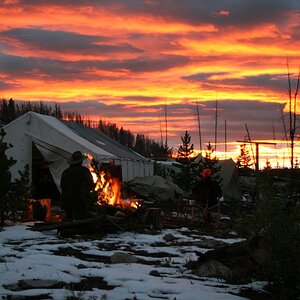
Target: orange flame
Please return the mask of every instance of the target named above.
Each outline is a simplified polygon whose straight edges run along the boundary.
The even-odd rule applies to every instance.
[[[103,171],[97,172],[96,168],[92,162],[93,160],[93,156],[85,153],[87,157],[88,161],[87,166],[92,174],[95,185],[95,190],[98,194],[98,199],[97,203],[100,205],[106,204],[114,206],[120,206],[127,209],[132,208],[139,208],[140,204],[139,200],[135,199],[122,199],[122,195],[121,188],[122,190],[122,185],[121,181],[117,178],[111,177],[110,174]]]

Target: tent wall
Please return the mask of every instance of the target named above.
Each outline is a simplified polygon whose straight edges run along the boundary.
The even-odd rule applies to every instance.
[[[18,161],[10,170],[12,174],[12,180],[19,178],[19,170],[23,170],[26,164],[29,164],[30,174],[32,174],[32,142],[34,142],[45,159],[49,161],[49,168],[55,182],[59,188],[59,183],[62,172],[67,166],[66,160],[73,152],[78,150],[86,153],[90,153],[96,159],[113,159],[115,156],[97,147],[76,134],[58,120],[52,117],[39,115],[31,112],[22,116],[3,128],[6,133],[5,140],[15,146],[7,151],[7,156],[11,156]]]
[[[63,170],[68,167],[67,160],[74,151],[80,151],[91,154],[99,163],[113,161],[122,167],[122,177],[123,181],[129,181],[136,177],[150,176],[153,175],[153,163],[145,158],[137,155],[137,159],[123,158],[116,155],[105,150],[79,135],[62,122],[53,117],[41,115],[33,112],[29,112],[2,128],[6,131],[5,141],[12,144],[14,147],[10,149],[6,153],[8,157],[12,156],[17,162],[10,170],[12,174],[12,180],[19,178],[19,172],[24,170],[25,165],[29,164],[30,176],[32,175],[32,143],[34,143],[42,155],[49,163],[49,169],[58,188],[60,191],[60,180]]]
[[[121,165],[122,171],[122,179],[125,183],[131,180],[136,177],[139,177],[152,176],[154,171],[153,168],[153,163],[150,161],[134,161],[126,159],[122,159],[118,160],[119,159],[115,160],[115,165]]]
[[[228,160],[220,160],[219,163],[221,170],[220,174],[222,179],[222,188],[223,194],[225,201],[237,201],[241,200],[241,196],[242,197],[239,183],[239,179],[238,172],[235,162],[231,159],[226,159]]]

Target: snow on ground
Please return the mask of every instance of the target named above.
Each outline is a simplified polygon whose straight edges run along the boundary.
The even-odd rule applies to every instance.
[[[78,297],[78,299],[137,299],[160,299],[193,300],[198,299],[205,300],[246,299],[235,295],[241,288],[250,287],[254,289],[262,289],[262,283],[253,283],[249,285],[230,285],[216,279],[201,278],[191,274],[185,266],[186,261],[197,260],[196,252],[204,252],[208,250],[197,246],[197,242],[204,238],[186,228],[174,229],[165,229],[156,234],[142,234],[131,232],[111,234],[101,239],[82,240],[81,238],[63,238],[58,236],[55,231],[42,232],[27,230],[34,224],[29,223],[5,227],[0,233],[0,296],[4,299],[66,299],[70,297]],[[110,257],[117,252],[129,253],[139,260],[134,263],[110,263]],[[176,242],[169,245],[164,239],[167,233],[174,237]],[[235,239],[222,239],[222,242],[233,243]],[[215,239],[206,235],[204,239]]]

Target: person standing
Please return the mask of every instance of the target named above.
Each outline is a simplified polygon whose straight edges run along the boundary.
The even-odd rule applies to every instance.
[[[218,182],[212,179],[212,173],[211,169],[207,168],[203,168],[201,176],[201,180],[193,187],[192,193],[192,197],[197,200],[200,201],[200,204],[204,210],[203,215],[205,221],[209,221],[210,219],[210,215],[209,210],[213,207],[219,204],[219,199],[220,199],[222,195],[222,191],[220,186]]]
[[[88,168],[82,166],[82,162],[86,157],[79,151],[75,151],[68,160],[69,167],[63,171],[60,184],[62,193],[61,195],[62,203],[62,207],[64,210],[66,215],[66,219],[73,220],[83,219],[88,217],[88,205],[91,200],[91,193],[95,186],[92,175]]]

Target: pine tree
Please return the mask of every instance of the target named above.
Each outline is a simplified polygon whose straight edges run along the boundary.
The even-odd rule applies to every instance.
[[[191,137],[187,130],[184,135],[185,136],[181,137],[182,145],[179,146],[177,157],[176,161],[180,163],[181,168],[181,172],[176,174],[174,172],[172,175],[174,182],[175,183],[185,191],[188,193],[190,192],[196,178],[195,174],[196,172],[196,167],[193,163],[194,158],[190,156],[194,153],[194,144],[191,143]]]
[[[11,184],[13,187],[9,194],[8,209],[8,211],[13,219],[13,221],[27,217],[28,211],[28,199],[30,199],[32,195],[31,196],[32,189],[30,184],[29,175],[29,167],[30,166],[26,165],[23,172],[19,171],[20,179],[15,179],[15,182]]]
[[[266,158],[266,163],[264,167],[264,170],[271,170],[272,169],[270,161],[267,159]]]
[[[26,166],[23,172],[19,171],[20,179],[16,179],[14,183],[11,182],[11,174],[9,170],[16,162],[12,157],[8,158],[7,157],[5,152],[13,146],[4,142],[4,138],[6,134],[2,128],[0,134],[0,219],[1,225],[2,227],[6,218],[11,216],[15,222],[16,218],[24,217],[27,212],[28,206],[27,199],[29,199],[31,190],[29,182],[29,165]]]
[[[136,139],[134,150],[140,154],[144,156],[146,156],[146,151],[145,138],[144,134],[137,134]]]
[[[242,144],[240,147],[240,154],[237,159],[237,165],[239,169],[249,169],[253,164],[253,163],[252,159],[246,146],[246,144]]]
[[[213,154],[215,150],[214,149],[210,142],[209,142],[207,146],[206,145],[205,155],[205,159],[210,160],[216,159],[214,157],[213,159]]]
[[[187,130],[186,132],[185,130],[185,134],[182,138],[181,136],[182,145],[179,146],[177,158],[176,160],[181,163],[185,163],[189,161],[191,156],[194,152],[194,144],[191,144],[191,137]]]
[[[4,138],[6,134],[3,129],[1,129],[0,134],[0,222],[2,227],[3,225],[5,220],[5,216],[8,212],[9,206],[9,193],[11,189],[11,174],[9,170],[10,167],[16,163],[16,162],[12,157],[8,158],[7,157],[5,153],[8,149],[12,147],[13,146],[4,142]]]
[[[221,186],[222,184],[220,176],[220,170],[221,168],[219,164],[218,163],[219,159],[215,156],[214,157],[215,150],[211,144],[210,142],[209,142],[206,147],[205,152],[205,156],[203,159],[202,164],[203,165],[199,167],[205,168],[209,168],[212,172],[214,180],[218,181]]]

